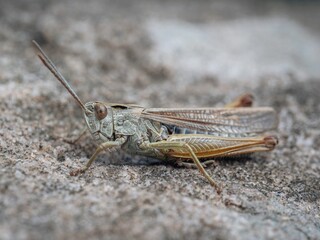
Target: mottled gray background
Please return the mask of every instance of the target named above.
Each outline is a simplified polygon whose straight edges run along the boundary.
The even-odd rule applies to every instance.
[[[0,7],[0,239],[257,239],[320,239],[320,96],[320,1],[131,1],[18,1],[3,1]],[[61,138],[76,136],[84,124],[79,108],[71,97],[39,62],[31,45],[31,39],[36,39],[53,59],[64,75],[68,78],[83,101],[98,100],[127,103],[134,102],[149,107],[188,107],[221,106],[242,93],[251,92],[256,96],[256,105],[271,106],[278,112],[280,122],[278,131],[280,143],[276,150],[270,153],[230,160],[217,161],[217,166],[208,167],[209,174],[225,188],[219,199],[214,190],[195,169],[178,168],[168,165],[139,165],[141,158],[128,156],[121,153],[103,154],[86,174],[71,178],[67,172],[82,165],[94,151],[95,145],[88,135],[76,145],[67,144]]]

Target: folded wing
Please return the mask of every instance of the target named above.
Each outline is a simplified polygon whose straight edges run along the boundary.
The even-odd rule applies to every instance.
[[[276,128],[278,124],[276,113],[272,108],[266,107],[262,107],[260,108],[186,108],[154,108],[144,109],[141,114],[141,117],[151,120],[157,121],[168,125],[177,126],[190,129],[210,132],[227,133],[241,134],[260,133],[268,131]]]

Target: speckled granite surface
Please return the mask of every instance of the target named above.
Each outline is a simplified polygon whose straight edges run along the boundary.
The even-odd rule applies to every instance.
[[[29,1],[1,2],[0,13],[0,232],[0,239],[220,239],[320,239],[320,96],[320,28],[320,4],[314,1],[220,1],[121,1],[117,3],[96,0],[89,3],[85,1]],[[96,100],[127,103],[134,102],[147,107],[180,107],[221,106],[243,92],[252,92],[256,98],[256,105],[273,106],[279,114],[279,147],[270,153],[230,160],[217,161],[216,167],[208,167],[208,172],[225,188],[220,198],[196,169],[175,168],[169,165],[148,165],[138,157],[132,157],[121,153],[103,154],[86,174],[71,178],[67,172],[82,165],[94,151],[95,145],[88,135],[76,145],[67,144],[60,138],[76,136],[84,124],[81,111],[60,85],[39,62],[31,46],[31,39],[37,39],[71,83],[83,101]]]

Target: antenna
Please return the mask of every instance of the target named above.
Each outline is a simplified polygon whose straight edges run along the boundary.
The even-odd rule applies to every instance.
[[[38,56],[42,62],[51,72],[56,78],[67,90],[73,97],[78,103],[83,110],[88,113],[88,112],[92,112],[86,108],[80,99],[74,91],[70,85],[58,70],[51,60],[50,59],[41,48],[38,43],[34,40],[33,39],[33,43],[39,52],[40,53],[37,53]]]

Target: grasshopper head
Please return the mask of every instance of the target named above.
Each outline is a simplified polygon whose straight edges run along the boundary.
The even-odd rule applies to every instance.
[[[89,102],[85,104],[85,108],[89,111],[84,111],[84,115],[88,128],[90,132],[96,140],[108,141],[113,140],[113,128],[114,130],[113,121],[113,112],[112,107],[109,106],[101,102]]]

